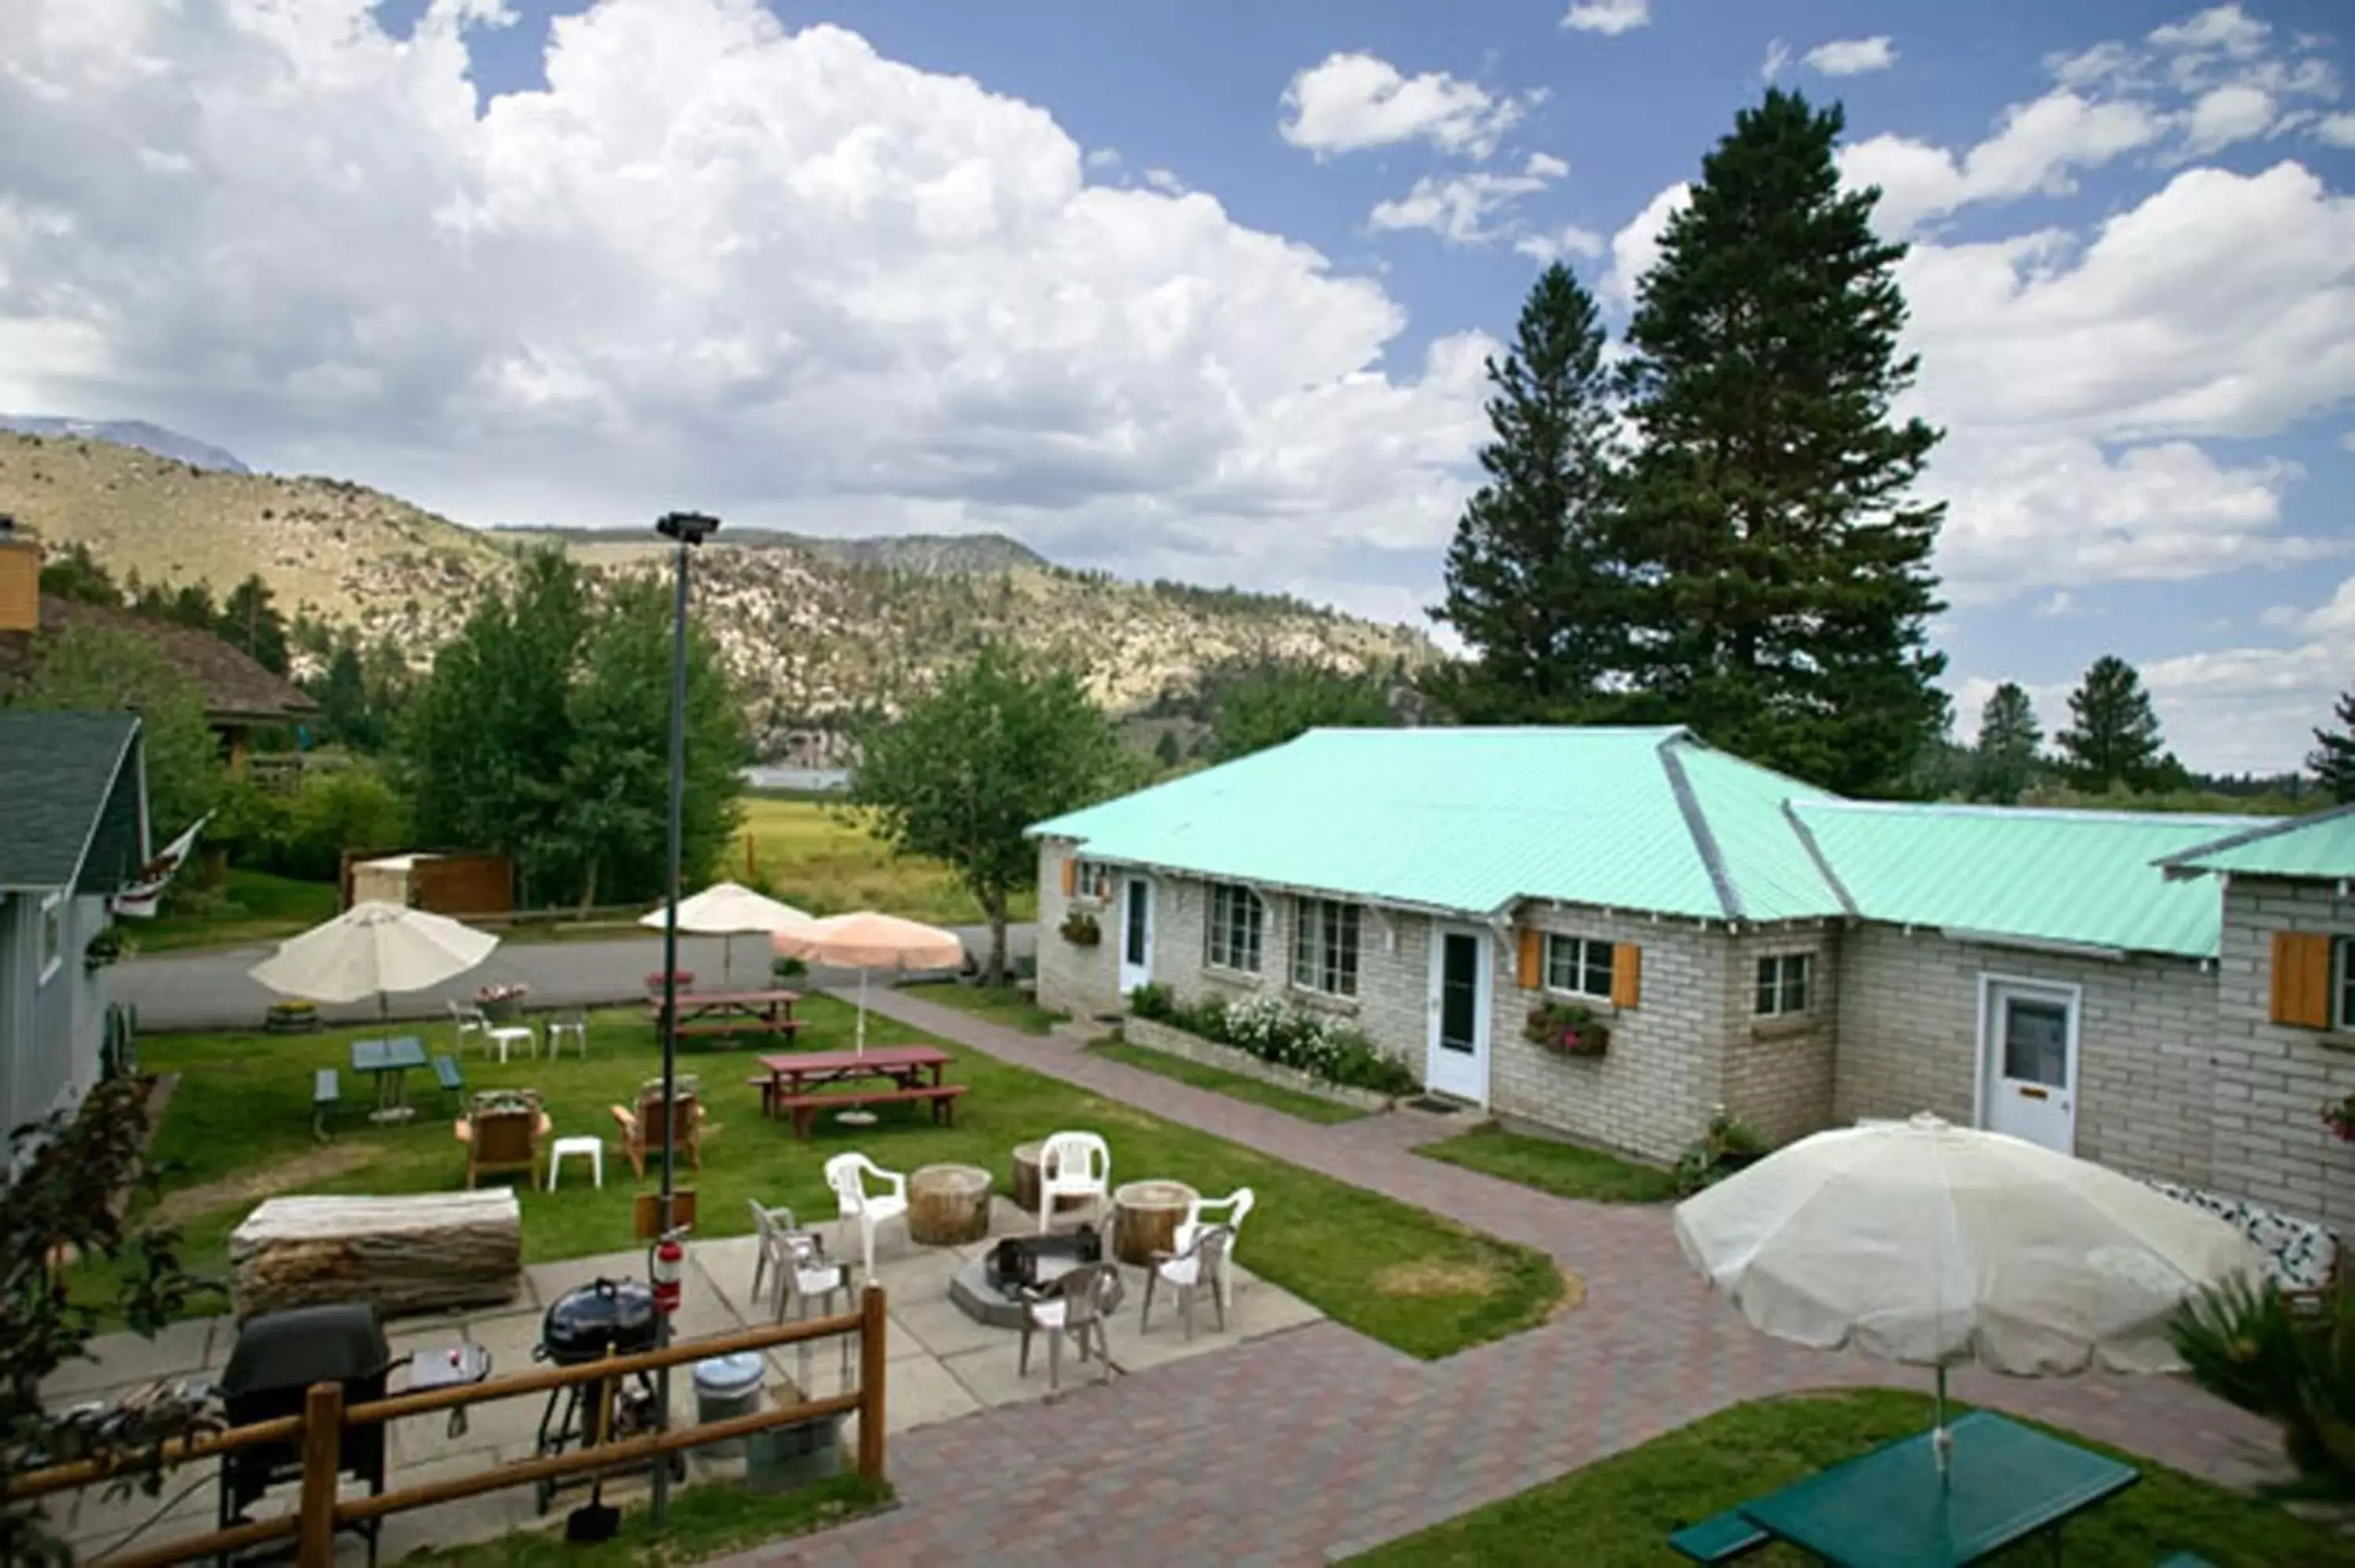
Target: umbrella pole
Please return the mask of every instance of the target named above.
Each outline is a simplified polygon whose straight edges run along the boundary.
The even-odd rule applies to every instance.
[[[1951,1446],[1951,1435],[1947,1428],[1946,1404],[1947,1368],[1942,1361],[1935,1368],[1934,1428],[1932,1436],[1932,1445],[1937,1468],[1942,1477],[1945,1476],[1949,1467]]]
[[[862,965],[859,973],[858,1004],[856,1033],[856,1053],[863,1055],[864,1046],[867,996],[867,969]]]

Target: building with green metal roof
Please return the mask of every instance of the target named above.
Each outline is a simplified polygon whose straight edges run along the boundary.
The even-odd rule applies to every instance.
[[[100,1075],[107,1012],[102,966],[85,963],[92,941],[109,924],[108,900],[137,878],[149,855],[140,719],[128,713],[37,713],[0,709],[0,1127],[16,1127],[75,1105]]]
[[[1655,1159],[1675,1155],[1724,1107],[1779,1142],[1849,1118],[1934,1110],[2155,1177],[2254,1192],[2355,1219],[2355,1166],[2311,1137],[2322,1120],[2275,1104],[2251,1133],[2247,1106],[2219,1107],[2239,1067],[2218,1054],[2220,974],[2243,929],[2272,918],[2200,870],[2341,877],[2355,853],[2355,817],[2334,813],[2287,824],[2230,817],[1849,801],[1717,749],[1679,726],[1329,730],[1035,825],[1040,850],[1039,998],[1050,1005],[1109,1017],[1146,983],[1198,1002],[1262,995],[1353,1029],[1414,1067],[1436,1096]],[[2337,957],[2345,1002],[2298,1001],[2355,1053],[2355,911],[2332,896],[2309,933]],[[2334,1057],[2312,1086],[2318,1097],[2345,1073]],[[2286,1142],[2290,1171],[2264,1170]]]

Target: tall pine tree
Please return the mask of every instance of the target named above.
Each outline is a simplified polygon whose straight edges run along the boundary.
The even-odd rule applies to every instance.
[[[2096,794],[2120,788],[2136,790],[2156,788],[2166,782],[2172,759],[2163,757],[2160,723],[2137,669],[2117,656],[2105,655],[2095,661],[2069,699],[2073,726],[2054,737],[2072,786]]]
[[[1624,578],[1608,554],[1607,505],[1614,477],[1604,340],[1594,302],[1566,268],[1557,262],[1541,272],[1523,307],[1512,352],[1486,368],[1495,392],[1486,408],[1495,438],[1479,454],[1488,480],[1468,502],[1445,560],[1446,601],[1431,614],[1454,627],[1476,657],[1469,666],[1443,667],[1431,683],[1432,694],[1460,717],[1473,722],[1576,718],[1592,713],[1598,684],[1623,663]]]
[[[2355,690],[2341,694],[2334,708],[2338,729],[2314,729],[2317,749],[2308,755],[2307,765],[2320,787],[2340,803],[2355,803]]]
[[[1946,700],[1933,683],[1945,662],[1927,647],[1926,620],[1942,607],[1929,562],[1944,508],[1911,493],[1939,432],[1919,419],[1896,420],[1891,407],[1914,378],[1916,361],[1897,347],[1907,311],[1892,272],[1905,248],[1878,239],[1869,223],[1877,192],[1842,192],[1834,156],[1843,116],[1774,90],[1706,159],[1689,207],[1667,225],[1658,264],[1640,281],[1625,387],[1640,440],[1626,486],[1622,546],[1644,587],[1636,623],[1637,683],[1719,746],[1839,790],[1867,795],[1902,790],[1910,767],[1945,724]]]
[[[2013,682],[1999,683],[1984,705],[1976,747],[1973,791],[1977,797],[2008,805],[2017,803],[2034,779],[2042,736],[2031,702],[2023,689]]]

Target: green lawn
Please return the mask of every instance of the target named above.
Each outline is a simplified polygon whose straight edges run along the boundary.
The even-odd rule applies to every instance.
[[[1065,1128],[1094,1128],[1111,1142],[1117,1177],[1172,1176],[1214,1196],[1248,1184],[1260,1200],[1239,1252],[1246,1265],[1337,1319],[1412,1354],[1434,1358],[1540,1321],[1563,1288],[1560,1273],[1540,1254],[986,1056],[952,1046],[951,1079],[970,1084],[953,1128],[933,1128],[916,1107],[886,1107],[879,1126],[854,1130],[825,1119],[810,1143],[760,1118],[748,1076],[753,1053],[699,1047],[683,1054],[681,1070],[700,1073],[710,1112],[698,1187],[700,1234],[723,1236],[749,1230],[748,1199],[831,1216],[821,1169],[828,1155],[858,1147],[891,1170],[940,1161],[971,1162],[1004,1175],[1010,1148]],[[224,1275],[227,1234],[269,1191],[393,1193],[445,1190],[463,1184],[464,1156],[438,1108],[405,1128],[375,1128],[349,1107],[334,1143],[322,1147],[310,1135],[312,1073],[320,1065],[343,1068],[347,1101],[367,1092],[348,1071],[348,1040],[375,1030],[345,1030],[300,1038],[246,1033],[148,1036],[141,1042],[144,1067],[181,1075],[156,1146],[177,1168],[167,1185],[191,1267]],[[619,1010],[592,1017],[591,1057],[487,1063],[478,1052],[464,1061],[471,1086],[527,1086],[541,1090],[558,1134],[613,1133],[608,1106],[630,1101],[639,1082],[659,1069],[654,1034],[641,1012]],[[602,1192],[570,1181],[557,1192],[520,1190],[526,1261],[538,1262],[631,1248],[633,1194],[651,1190],[612,1149]],[[847,1006],[816,996],[803,1003],[805,1048],[849,1048],[852,1017]],[[919,1032],[870,1013],[870,1042],[924,1040]],[[412,1101],[438,1107],[430,1075],[410,1075]],[[416,1025],[432,1053],[450,1048],[446,1026]],[[254,1178],[273,1163],[282,1168],[276,1181]],[[194,1200],[185,1191],[195,1183],[217,1184]]]
[[[339,893],[333,884],[305,882],[265,873],[234,868],[228,870],[221,891],[223,903],[204,915],[163,916],[149,922],[123,920],[120,927],[141,952],[162,952],[193,948],[250,945],[280,940],[336,916]]]
[[[1643,1203],[1667,1202],[1677,1196],[1670,1172],[1560,1140],[1509,1133],[1493,1126],[1484,1126],[1439,1142],[1417,1147],[1419,1154],[1567,1198],[1605,1202]]]
[[[989,987],[946,981],[902,987],[904,994],[955,1010],[991,1022],[1044,1037],[1067,1015],[1040,1006],[1016,986]]]
[[[484,1542],[413,1552],[400,1561],[410,1568],[612,1568],[642,1563],[686,1564],[821,1529],[829,1529],[888,1506],[892,1498],[889,1484],[870,1485],[855,1475],[843,1475],[793,1492],[764,1496],[722,1481],[691,1487],[677,1495],[671,1505],[667,1529],[657,1537],[643,1505],[625,1511],[616,1537],[594,1546],[573,1545],[564,1539],[560,1516],[548,1529],[522,1531]]]
[[[1930,1424],[1931,1401],[1899,1390],[1797,1396],[1736,1406],[1603,1462],[1381,1548],[1354,1561],[1391,1568],[1577,1563],[1585,1568],[1663,1568],[1684,1561],[1665,1544],[1669,1532]],[[2142,1468],[2137,1485],[2070,1523],[2063,1533],[2065,1560],[2077,1568],[2152,1568],[2172,1552],[2192,1551],[2221,1568],[2355,1563],[2355,1545],[2266,1501],[2198,1479],[2130,1455],[2117,1455]],[[2031,1541],[1990,1561],[2000,1564],[2051,1562],[2045,1542]],[[1761,1568],[1812,1561],[1779,1545],[1742,1560]]]
[[[929,860],[897,856],[858,824],[855,816],[838,802],[755,798],[745,800],[746,820],[715,874],[746,882],[757,874],[783,901],[820,916],[869,908],[939,924],[972,924],[981,919],[979,908],[947,865]],[[1014,920],[1035,918],[1035,894],[1026,890],[1015,895]]]
[[[1329,1125],[1359,1119],[1364,1113],[1356,1107],[1135,1044],[1107,1038],[1091,1043],[1087,1049],[1093,1054],[1196,1086],[1263,1106],[1307,1121]]]

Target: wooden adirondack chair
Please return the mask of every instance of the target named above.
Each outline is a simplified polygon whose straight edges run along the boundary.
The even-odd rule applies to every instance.
[[[483,1175],[522,1171],[528,1184],[536,1183],[540,1145],[551,1131],[552,1122],[531,1093],[493,1092],[477,1095],[469,1115],[457,1120],[453,1134],[467,1150],[467,1187],[475,1188]]]
[[[644,1178],[649,1155],[658,1158],[662,1137],[660,1078],[654,1078],[642,1085],[635,1111],[616,1105],[609,1108],[620,1129],[623,1147],[637,1177]],[[700,1132],[706,1116],[699,1097],[699,1081],[691,1075],[676,1078],[672,1137],[678,1154],[692,1169],[700,1170]]]

